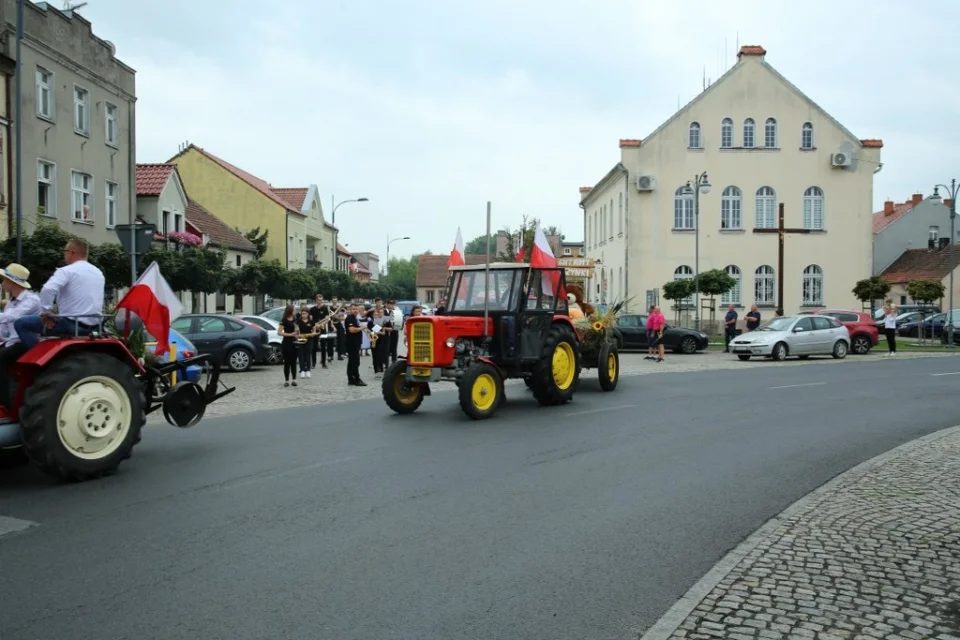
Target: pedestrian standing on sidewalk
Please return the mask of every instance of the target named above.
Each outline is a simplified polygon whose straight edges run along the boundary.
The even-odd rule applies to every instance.
[[[655,305],[650,305],[645,327],[647,344],[648,344],[648,354],[645,358],[645,360],[656,360],[656,349],[655,332],[652,328],[652,323],[656,307]]]
[[[345,343],[348,360],[347,370],[348,386],[368,386],[360,379],[360,353],[366,324],[362,324],[359,315],[359,307],[353,303],[350,308],[350,314],[346,316],[344,323],[346,336]]]
[[[318,293],[315,297],[315,304],[309,311],[311,321],[315,326],[327,319],[330,313],[330,308],[325,304],[323,295]],[[327,368],[326,362],[327,358],[326,345],[321,343],[320,336],[315,336],[310,339],[312,368],[317,368],[317,354],[321,353],[321,364],[323,368]]]
[[[887,299],[883,308],[884,314],[884,324],[885,332],[888,348],[888,356],[895,356],[897,352],[896,337],[896,329],[897,331],[896,321],[898,314],[898,307],[893,303],[891,299]]]
[[[300,375],[300,379],[311,378],[311,363],[315,341],[315,336],[304,338],[304,336],[308,336],[313,333],[315,325],[311,320],[311,316],[309,310],[303,309],[297,324],[297,329],[300,337],[297,341],[298,356]]]
[[[725,354],[730,352],[730,343],[736,336],[736,324],[738,319],[738,315],[734,304],[730,304],[724,319],[725,351],[724,349]]]
[[[757,330],[760,326],[762,317],[757,305],[755,304],[751,306],[751,310],[745,315],[746,323],[746,329],[748,332]]]
[[[392,318],[392,328],[390,346],[390,363],[392,364],[396,362],[398,358],[398,353],[400,337],[403,328],[404,316],[403,311],[397,305],[395,300],[389,300],[388,305]]]
[[[293,386],[297,386],[296,378],[297,364],[297,351],[296,338],[298,331],[293,305],[287,305],[278,328],[278,335],[282,337],[281,348],[283,359],[284,387],[290,386],[292,377],[292,382]]]
[[[650,325],[653,332],[653,343],[656,347],[658,356],[656,360],[659,363],[664,362],[665,352],[665,346],[663,340],[663,336],[666,326],[665,316],[661,312],[660,307],[655,306],[650,316],[653,319]]]

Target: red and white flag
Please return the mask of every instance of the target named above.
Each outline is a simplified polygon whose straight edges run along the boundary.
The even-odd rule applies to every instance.
[[[458,227],[455,243],[448,260],[447,267],[460,266],[465,264],[464,247],[460,228]]]
[[[558,268],[558,262],[538,221],[535,231],[531,254],[530,264],[531,268],[554,269]],[[542,285],[545,292],[558,297],[565,297],[566,293],[561,286],[560,271],[544,272],[542,280]]]
[[[156,262],[152,262],[120,302],[116,305],[116,309],[126,309],[140,317],[147,331],[154,336],[157,342],[155,353],[161,355],[169,350],[169,335],[171,323],[181,315],[182,307],[179,299],[162,275]]]
[[[525,238],[525,229],[521,229],[518,235],[518,240],[516,244],[515,262],[519,263],[524,261],[525,257],[525,248],[524,244]]]

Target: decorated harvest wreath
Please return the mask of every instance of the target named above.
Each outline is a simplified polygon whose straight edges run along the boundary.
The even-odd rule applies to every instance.
[[[617,323],[619,314],[626,301],[621,301],[614,304],[605,311],[597,309],[583,301],[583,290],[577,285],[567,285],[568,297],[568,303],[570,310],[570,316],[582,345],[588,349],[594,349],[607,342],[615,341],[619,334]]]

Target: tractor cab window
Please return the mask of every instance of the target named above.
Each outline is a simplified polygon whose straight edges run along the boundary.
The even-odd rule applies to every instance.
[[[452,285],[452,295],[448,297],[448,312],[467,311],[483,311],[485,307],[490,311],[508,311],[515,307],[519,287],[514,285],[518,270],[492,269],[488,274],[483,270],[459,271],[454,274]]]
[[[560,270],[533,271],[529,281],[526,309],[556,312],[558,306],[561,310],[566,308],[566,302],[564,298],[560,304],[559,292],[562,287],[561,274]]]

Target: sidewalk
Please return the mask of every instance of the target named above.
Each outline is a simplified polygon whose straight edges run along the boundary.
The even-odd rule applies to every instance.
[[[960,640],[960,426],[912,442],[850,470],[789,508],[734,550],[643,636],[643,640],[712,640],[718,638],[745,640],[792,638],[823,640],[927,639]]]

